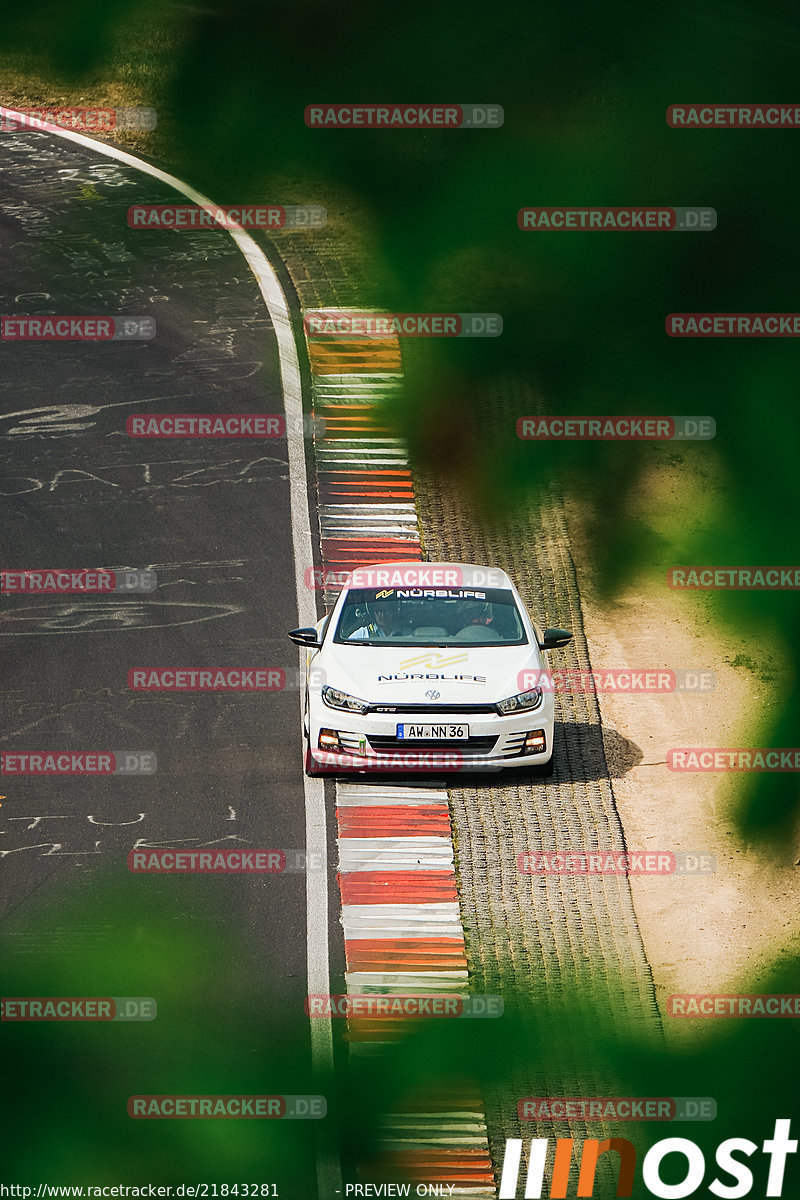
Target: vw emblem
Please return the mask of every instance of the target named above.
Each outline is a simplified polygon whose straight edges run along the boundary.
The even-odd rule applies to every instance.
[[[437,700],[440,696],[440,692],[432,689],[425,693],[426,697],[431,700]]]

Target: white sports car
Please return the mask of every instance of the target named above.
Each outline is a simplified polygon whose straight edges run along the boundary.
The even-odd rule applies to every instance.
[[[291,631],[290,640],[307,648],[304,717],[307,774],[313,775],[392,771],[437,773],[529,767],[533,774],[550,775],[553,769],[554,698],[543,653],[569,643],[573,635],[562,629],[539,630],[531,620],[513,583],[503,571],[469,564],[429,563],[389,563],[356,570],[347,578],[332,613],[312,627]]]

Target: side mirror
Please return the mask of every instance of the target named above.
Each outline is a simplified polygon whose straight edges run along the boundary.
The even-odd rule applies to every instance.
[[[321,644],[317,630],[313,627],[303,627],[289,632],[288,637],[296,644],[310,648],[320,648]]]
[[[569,631],[557,628],[546,628],[543,634],[543,640],[539,642],[540,649],[549,650],[565,646],[572,640],[573,636]]]

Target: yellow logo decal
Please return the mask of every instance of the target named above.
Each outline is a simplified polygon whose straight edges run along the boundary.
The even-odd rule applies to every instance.
[[[442,655],[429,651],[424,654],[401,662],[400,667],[404,669],[426,666],[431,669],[437,669],[451,666],[467,660],[468,654],[464,652],[458,654]]]

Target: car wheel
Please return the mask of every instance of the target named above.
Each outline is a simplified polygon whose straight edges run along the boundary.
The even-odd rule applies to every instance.
[[[306,775],[314,778],[324,776],[326,773],[325,769],[316,762],[311,754],[310,747],[306,744],[304,768]]]
[[[549,777],[553,776],[555,769],[555,757],[553,753],[547,763],[534,766],[530,768],[530,772],[531,776],[536,778],[543,777]]]

